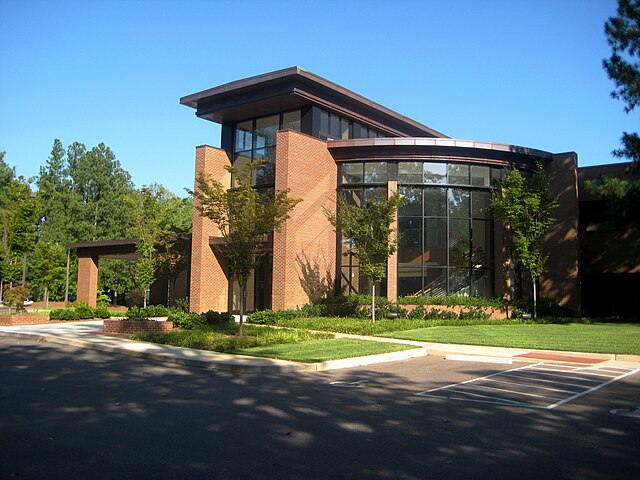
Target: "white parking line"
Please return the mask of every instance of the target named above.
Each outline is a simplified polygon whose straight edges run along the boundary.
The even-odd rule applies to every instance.
[[[600,389],[616,381],[639,372],[640,368],[633,369],[616,367],[570,366],[538,363],[533,365],[529,365],[417,393],[416,396],[438,398],[471,402],[545,409],[552,409]]]

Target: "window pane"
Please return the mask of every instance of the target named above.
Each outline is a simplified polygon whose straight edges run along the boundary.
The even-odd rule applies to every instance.
[[[471,166],[471,185],[478,186],[490,186],[490,168],[485,166]]]
[[[320,113],[320,131],[319,133],[320,137],[325,138],[329,136],[329,114],[327,111],[321,110]]]
[[[470,213],[470,192],[467,190],[450,188],[448,192],[449,216],[452,217],[463,217],[468,218]]]
[[[482,191],[474,191],[471,193],[472,197],[472,217],[477,218],[490,218],[490,204],[491,196],[490,192]]]
[[[423,179],[422,166],[422,162],[400,162],[398,166],[398,179],[399,183],[404,184],[421,184]]]
[[[369,187],[364,189],[364,200],[365,202],[374,198],[383,199],[387,199],[387,186],[383,187]]]
[[[424,208],[425,216],[430,217],[446,217],[447,201],[447,188],[436,188],[432,187],[424,189]]]
[[[503,170],[500,168],[496,167],[492,167],[491,170],[491,177],[492,181],[491,185],[493,186],[497,186],[498,182],[502,177]]]
[[[454,184],[460,184],[469,185],[469,165],[452,164],[448,164],[448,175],[449,183]]]
[[[352,137],[350,135],[349,120],[345,119],[341,119],[340,124],[340,138],[344,139],[348,139]]]
[[[422,216],[422,189],[413,187],[399,187],[399,193],[404,199],[404,203],[399,209],[399,216]]]
[[[424,242],[424,250],[423,257],[425,264],[431,266],[436,265],[447,266],[447,230],[446,219],[441,219],[429,218],[425,219]]]
[[[279,127],[279,115],[276,115],[267,117],[256,120],[255,141],[255,148],[263,148],[263,147],[275,145],[276,137],[276,133]]]
[[[424,170],[424,183],[446,183],[447,165],[446,163],[432,163],[426,162],[423,164]]]
[[[457,294],[467,296],[470,294],[470,273],[469,269],[449,268],[449,294]]]
[[[398,296],[420,295],[422,288],[422,271],[421,267],[414,267],[398,266]]]
[[[476,296],[480,296],[489,297],[493,296],[493,292],[491,278],[491,270],[483,269],[471,269],[471,289],[470,294]]]
[[[425,269],[425,274],[423,294],[430,296],[443,296],[447,294],[447,287],[446,268],[439,268],[429,267]]]
[[[351,266],[358,265],[358,260],[356,256],[354,256],[355,248],[352,239],[343,236],[342,241],[342,251],[341,266]]]
[[[240,174],[246,166],[244,165],[251,163],[251,155],[250,157],[251,152],[244,153],[235,154],[233,166],[237,169]],[[235,179],[236,175],[233,175],[232,184],[235,185]],[[254,178],[251,182],[253,183]],[[252,172],[252,177],[254,174]]]
[[[368,136],[370,138],[376,138],[378,137],[378,133],[374,130],[373,129],[369,129]]]
[[[234,151],[239,152],[237,151],[251,150],[252,146],[252,121],[244,121],[236,124],[235,133],[235,140]]]
[[[387,166],[386,162],[364,162],[364,183],[387,183]]]
[[[343,267],[341,270],[342,275],[341,280],[342,293],[344,294],[357,293],[358,291],[360,281],[359,274],[359,267],[353,267],[351,268],[347,267]]]
[[[449,265],[452,266],[468,267],[470,264],[470,224],[469,220],[455,219],[451,219],[449,225]]]
[[[421,268],[422,260],[422,219],[419,217],[403,217],[398,219],[398,231],[399,235],[398,246],[398,259],[399,265],[414,266]]]
[[[472,248],[473,246],[471,262],[472,267],[477,268],[486,267],[491,269],[492,263],[492,247],[491,222],[486,220],[472,220]]]
[[[255,173],[256,178],[255,183],[257,185],[273,184],[275,181],[275,147],[256,150],[254,158],[254,162],[257,161],[262,162],[262,166],[257,169]]]
[[[358,207],[362,205],[363,194],[363,190],[360,188],[356,189],[346,189],[342,190],[341,194],[345,200],[348,204],[358,206]]]
[[[301,114],[300,109],[292,112],[283,113],[282,129],[289,129],[297,131],[301,131]]]
[[[357,122],[353,122],[353,138],[366,138],[367,136],[367,130],[364,126]]]
[[[341,137],[340,126],[340,117],[334,114],[330,114],[330,134],[329,136],[334,139],[340,139]]]
[[[363,181],[363,163],[342,163],[341,166],[341,183],[345,184],[362,183]]]

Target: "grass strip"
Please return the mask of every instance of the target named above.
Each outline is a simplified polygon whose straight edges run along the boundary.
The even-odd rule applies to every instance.
[[[395,338],[433,342],[505,347],[615,354],[633,354],[640,355],[640,325],[634,324],[531,324],[509,325],[470,325],[464,328],[444,326],[418,329],[386,334],[383,336]]]
[[[445,319],[383,319],[373,322],[369,319],[365,318],[323,317],[299,317],[287,319],[281,318],[276,320],[276,326],[284,327],[364,335],[375,335],[392,332],[439,326],[462,326],[492,324],[490,325],[521,324],[522,320],[460,319],[449,320]]]
[[[263,347],[257,347],[239,350],[233,353],[307,363],[312,363],[386,353],[406,350],[418,347],[409,345],[353,339],[341,338],[337,339],[312,341],[289,344],[282,344]]]
[[[206,327],[190,330],[177,330],[169,332],[155,333],[141,333],[133,335],[131,339],[181,347],[230,353],[234,353],[240,350],[255,347],[299,342],[322,339],[333,338],[331,334],[316,333],[286,329],[278,329],[269,327],[245,325],[244,330],[245,335],[241,337],[229,334],[229,331],[223,331],[210,327]]]

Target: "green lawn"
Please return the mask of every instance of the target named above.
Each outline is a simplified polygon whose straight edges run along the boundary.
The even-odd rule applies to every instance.
[[[353,339],[342,338],[338,339],[322,340],[288,344],[283,344],[239,350],[235,353],[261,357],[266,357],[299,362],[310,363],[378,354],[418,348],[408,345]]]
[[[386,337],[443,343],[452,343],[476,345],[541,349],[599,353],[640,354],[640,324],[595,324],[532,324],[510,325],[471,325],[463,327],[442,326],[438,327],[417,329],[385,334]]]

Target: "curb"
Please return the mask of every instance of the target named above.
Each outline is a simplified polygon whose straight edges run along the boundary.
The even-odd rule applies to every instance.
[[[31,334],[25,333],[0,331],[0,337],[10,337],[28,340],[73,346],[111,353],[117,353],[160,362],[207,369],[212,370],[253,373],[288,373],[306,371],[321,371],[355,367],[427,356],[427,349],[423,347],[394,352],[314,363],[305,363],[232,354],[222,354],[215,352],[203,352],[208,356],[222,355],[231,359],[206,359],[188,358],[187,353],[194,349],[170,346],[163,346],[168,352],[160,352],[142,351],[97,343],[71,336],[46,335],[38,333]]]

